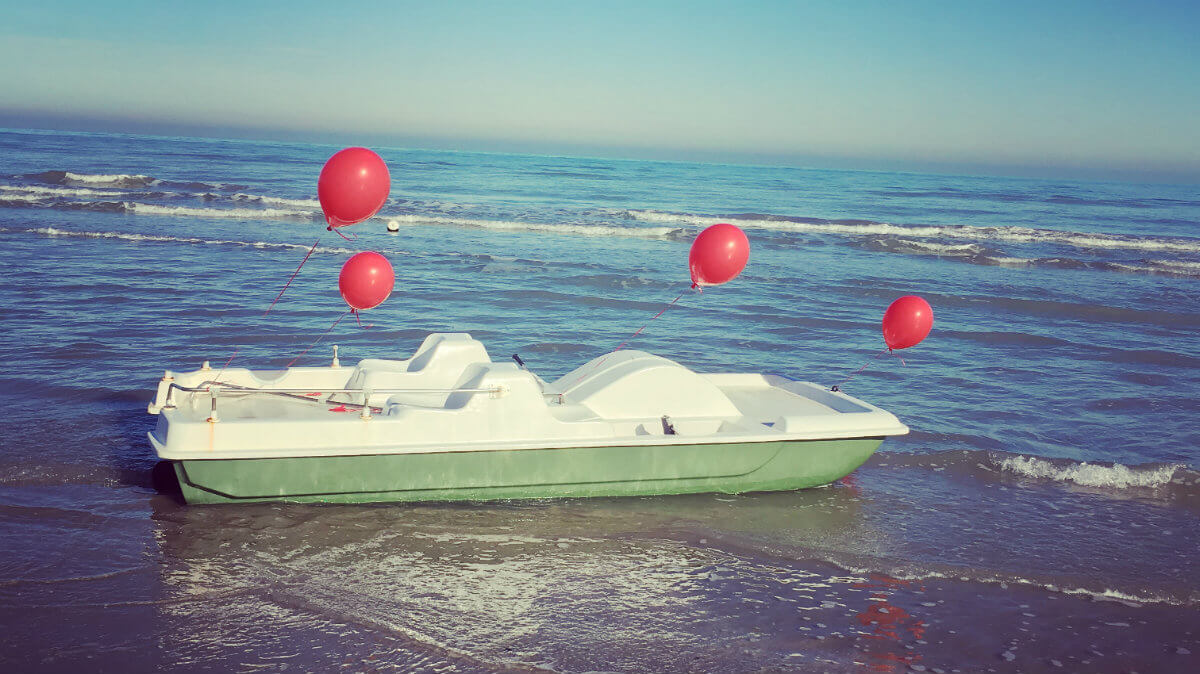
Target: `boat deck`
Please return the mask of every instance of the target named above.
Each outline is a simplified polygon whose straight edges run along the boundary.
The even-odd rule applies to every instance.
[[[493,363],[470,336],[432,335],[413,358],[402,361],[366,359],[354,367],[296,368],[283,371],[225,370],[218,381],[210,370],[171,374],[160,383],[158,396],[149,410],[161,415],[151,439],[161,458],[249,458],[577,447],[742,443],[877,437],[908,432],[891,414],[841,393],[769,374],[699,374],[664,358],[632,350],[606,354],[550,383],[511,363]]]

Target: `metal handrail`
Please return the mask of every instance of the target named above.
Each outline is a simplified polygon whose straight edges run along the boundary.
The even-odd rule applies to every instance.
[[[234,384],[222,383],[215,383],[211,386],[187,387],[178,384],[172,383],[170,388],[189,393],[209,393],[215,391],[219,394],[228,393],[288,393],[357,393],[369,392],[376,393],[453,393],[457,392],[470,393],[501,393],[505,390],[503,386],[496,386],[484,388],[429,388],[425,389],[409,388],[382,388],[328,389],[316,387],[296,388],[249,388]]]
[[[151,413],[157,409],[176,408],[173,394],[177,390],[187,393],[207,395],[211,401],[211,411],[207,421],[218,422],[217,401],[220,396],[245,396],[257,394],[277,395],[296,400],[320,404],[327,402],[325,394],[363,394],[363,403],[337,401],[342,405],[362,409],[362,419],[369,419],[372,412],[383,408],[369,406],[369,398],[376,393],[403,393],[426,394],[459,393],[485,393],[497,398],[506,392],[506,386],[495,386],[483,388],[356,388],[322,389],[313,387],[299,388],[252,388],[230,383],[224,384],[215,381],[203,382],[200,386],[192,387],[183,386],[171,381],[162,400],[162,404],[151,403]],[[297,394],[305,393],[309,394],[314,393],[322,394],[318,397]]]

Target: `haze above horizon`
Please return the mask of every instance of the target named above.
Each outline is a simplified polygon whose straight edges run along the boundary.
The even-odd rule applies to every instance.
[[[0,35],[0,57],[11,66],[0,71],[0,126],[407,145],[419,147],[850,168],[1200,182],[1200,47],[1200,5],[1188,2],[760,3],[671,2],[580,4],[547,2],[334,4],[317,2],[170,4],[139,0],[107,5],[66,1],[9,5]]]

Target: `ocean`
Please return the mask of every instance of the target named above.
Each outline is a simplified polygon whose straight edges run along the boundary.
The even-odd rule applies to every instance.
[[[326,231],[316,196],[316,178],[334,145],[0,129],[0,363],[0,670],[11,672],[545,671],[550,672],[1200,672],[1200,187],[918,174],[377,148],[392,172],[392,194],[378,217],[335,233]],[[628,344],[703,371],[751,371],[833,385],[896,414],[913,433],[889,439],[864,467],[829,487],[784,493],[434,504],[184,506],[156,481],[146,406],[163,371],[225,365],[258,368],[327,363],[337,343],[341,360],[408,357],[430,331],[469,331],[500,361],[515,353],[548,381],[619,345],[689,286],[687,256],[692,237],[718,221],[736,223],[749,234],[751,259],[740,278],[700,293],[690,291]],[[396,290],[382,306],[330,327],[346,309],[336,287],[341,264],[362,249],[384,253],[396,269]],[[937,317],[930,337],[913,348],[881,357],[880,319],[890,301],[908,293],[927,298]],[[264,312],[315,241],[315,251],[269,314]]]

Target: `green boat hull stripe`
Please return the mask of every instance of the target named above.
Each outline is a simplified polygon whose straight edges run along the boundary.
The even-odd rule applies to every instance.
[[[848,474],[867,460],[882,442],[880,438],[749,443],[507,450],[255,459],[182,460],[174,464],[183,495],[190,504],[276,500],[324,502],[427,501],[649,495],[714,492],[735,493],[800,489],[827,484]]]

